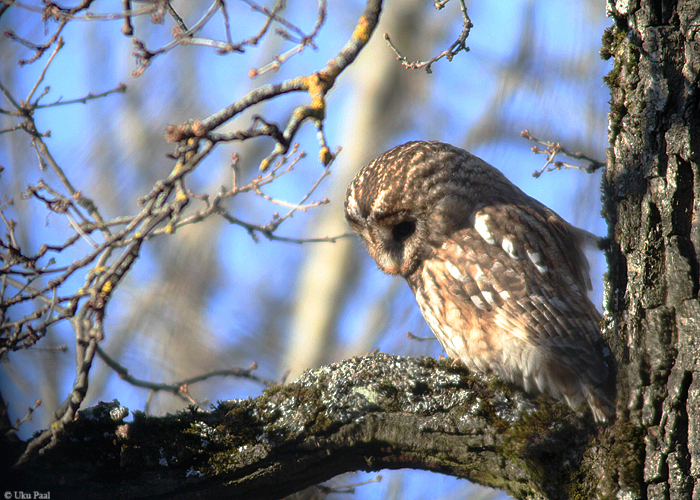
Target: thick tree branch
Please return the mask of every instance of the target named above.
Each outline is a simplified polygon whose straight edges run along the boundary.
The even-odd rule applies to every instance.
[[[566,498],[571,487],[592,489],[596,483],[577,476],[580,464],[596,430],[590,417],[581,417],[543,397],[534,401],[496,382],[476,380],[466,370],[429,358],[414,359],[382,354],[355,358],[307,372],[293,383],[269,389],[257,399],[225,401],[209,412],[194,409],[174,416],[148,417],[136,412],[132,422],[122,422],[129,413],[117,403],[104,403],[79,413],[79,418],[66,426],[65,434],[55,447],[12,470],[10,488],[52,492],[52,498],[132,498],[164,496],[171,498],[279,498],[347,471],[414,468],[450,474],[501,489],[518,498]]]

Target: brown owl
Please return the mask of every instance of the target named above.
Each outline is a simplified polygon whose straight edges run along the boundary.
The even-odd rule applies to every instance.
[[[614,414],[614,379],[602,353],[599,331],[600,315],[586,294],[590,288],[589,267],[581,246],[596,237],[567,223],[561,217],[514,186],[501,172],[470,153],[445,143],[417,141],[393,148],[361,170],[347,190],[344,215],[382,271],[403,276],[412,290],[425,319],[449,356],[462,361],[470,370],[494,374],[531,392],[543,392],[564,400],[575,410],[587,401],[597,421],[605,421]]]

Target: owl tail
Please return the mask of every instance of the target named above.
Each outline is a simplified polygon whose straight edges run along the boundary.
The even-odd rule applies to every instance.
[[[616,389],[617,367],[615,358],[607,347],[603,348],[599,343],[603,357],[603,362],[607,368],[607,377],[602,382],[592,383],[583,387],[586,399],[592,411],[594,417],[597,422],[604,423],[614,419],[616,412],[615,402],[616,400]]]
[[[614,359],[610,356],[590,368],[598,368],[598,370],[591,369],[581,372],[573,373],[560,365],[557,365],[558,370],[553,370],[559,377],[549,381],[548,392],[558,399],[564,399],[573,410],[581,410],[583,405],[587,403],[591,410],[596,422],[605,423],[613,419],[616,412],[615,404],[616,394],[616,374]],[[602,371],[605,378],[600,377]]]
[[[583,387],[585,397],[596,422],[605,423],[614,418],[615,414],[614,393],[613,391],[613,397],[604,390],[606,388],[600,386],[596,387],[586,386],[588,387]]]

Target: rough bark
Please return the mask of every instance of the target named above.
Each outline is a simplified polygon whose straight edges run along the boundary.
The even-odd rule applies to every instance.
[[[698,79],[700,68],[700,4],[691,0],[675,2],[643,0],[639,2],[608,2],[615,25],[606,33],[602,54],[615,57],[615,68],[606,79],[611,89],[610,145],[604,183],[605,211],[610,231],[608,289],[606,304],[608,315],[608,339],[619,363],[618,386],[618,415],[611,456],[608,491],[629,498],[699,499],[700,495],[700,306],[698,299],[700,236],[700,111]]]
[[[348,360],[305,373],[294,383],[269,390],[256,399],[223,402],[209,412],[195,410],[161,418],[135,414],[132,423],[122,421],[129,414],[116,403],[104,403],[81,413],[55,447],[8,472],[4,490],[51,492],[51,498],[279,498],[347,471],[414,468],[451,474],[502,489],[517,498],[570,498],[572,483],[580,491],[591,492],[598,480],[583,476],[578,466],[598,430],[589,414],[582,417],[546,397],[530,400],[496,381],[475,379],[466,370],[429,358],[405,358],[381,354]]]

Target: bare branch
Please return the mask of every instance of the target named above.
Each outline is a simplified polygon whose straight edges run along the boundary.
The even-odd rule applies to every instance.
[[[417,336],[410,332],[407,332],[405,336],[411,340],[414,340],[419,342],[432,341],[437,340],[436,336],[422,337]]]
[[[327,5],[325,0],[318,0],[318,6],[316,23],[313,30],[309,35],[305,35],[301,30],[284,19],[278,16],[273,12],[269,13],[269,20],[274,19],[297,33],[297,37],[292,36],[283,29],[277,32],[286,39],[297,43],[297,45],[280,55],[275,56],[274,60],[266,65],[258,69],[251,69],[248,75],[252,78],[271,71],[275,71],[290,58],[294,55],[302,52],[307,46],[316,47],[313,41],[325,21]],[[256,10],[266,13],[268,9],[265,7],[261,8],[249,0],[243,0]]]
[[[445,57],[448,61],[452,61],[453,57],[463,50],[468,53],[469,49],[466,45],[466,41],[473,25],[467,13],[467,9],[464,0],[459,0],[462,14],[464,19],[462,32],[456,41],[450,47],[431,59],[426,61],[421,61],[409,62],[407,57],[400,54],[398,50],[392,42],[388,33],[384,33],[384,37],[391,49],[395,52],[397,59],[406,69],[416,69],[425,68],[427,74],[432,74],[432,64]],[[447,2],[447,0],[441,2],[435,1],[435,8],[440,11]]]
[[[55,177],[35,181],[27,187],[23,197],[43,205],[46,211],[66,218],[71,232],[58,243],[44,243],[38,250],[28,251],[19,244],[15,232],[16,223],[0,212],[8,232],[0,238],[0,255],[4,262],[0,270],[0,356],[36,345],[55,324],[69,320],[75,334],[76,374],[72,389],[55,413],[56,421],[26,447],[22,461],[38,450],[47,451],[59,441],[67,425],[74,420],[88,390],[91,369],[96,355],[100,357],[126,381],[149,390],[149,400],[157,391],[166,391],[194,404],[196,400],[188,393],[190,385],[214,376],[239,376],[268,385],[272,383],[252,375],[250,369],[218,370],[170,384],[151,382],[134,378],[125,367],[109,357],[99,346],[106,334],[103,323],[106,308],[115,292],[139,257],[143,244],[155,236],[171,234],[180,227],[217,215],[246,229],[255,238],[259,233],[270,239],[295,243],[332,242],[347,235],[305,239],[275,235],[282,223],[296,213],[327,204],[326,198],[310,202],[312,195],[329,173],[329,169],[341,149],[331,152],[324,134],[325,98],[340,73],[353,61],[369,39],[379,18],[380,0],[368,1],[353,33],[341,51],[319,71],[275,85],[263,86],[205,120],[193,121],[168,129],[168,139],[177,143],[171,158],[176,161],[169,173],[155,183],[139,201],[136,213],[105,220],[96,202],[74,184],[45,141],[51,132],[39,130],[36,111],[55,106],[81,103],[126,90],[122,84],[109,91],[69,100],[60,99],[48,104],[39,104],[50,92],[49,86],[40,91],[47,73],[63,43],[60,33],[64,25],[89,7],[92,0],[84,0],[70,10],[48,2],[42,12],[43,17],[60,23],[49,43],[32,46],[36,59],[53,45],[54,50],[24,101],[15,98],[9,90],[0,84],[0,90],[11,107],[2,113],[16,118],[19,123],[3,131],[24,131],[29,135],[40,169]],[[211,196],[194,194],[184,186],[186,179],[221,142],[268,136],[276,142],[275,150],[261,163],[265,173],[240,186],[234,160],[231,186]],[[305,120],[311,120],[317,130],[320,161],[326,166],[304,196],[296,203],[274,198],[265,193],[264,186],[289,173],[304,156],[292,141]],[[169,14],[178,25],[175,40],[157,51],[149,52],[144,43],[135,38],[134,44],[143,52],[143,67],[154,56],[182,44],[214,44],[193,37],[221,10],[229,46],[231,41],[224,0],[214,0],[206,13],[190,29],[166,0],[149,5],[154,23]],[[250,129],[221,134],[215,130],[235,115],[260,103],[288,92],[308,92],[310,102],[297,108],[282,127],[261,116],[254,116]],[[256,224],[242,221],[222,207],[225,200],[246,192],[289,209],[283,214],[274,213],[268,223]],[[306,34],[279,16],[283,1],[266,14],[266,28],[258,34],[263,35],[273,22],[281,24],[285,30],[281,35],[303,47],[310,46],[325,20],[327,2],[319,0],[316,24],[311,33]],[[87,12],[79,19],[90,20],[124,19],[123,31],[133,30],[130,19],[145,12],[132,10],[132,0],[123,0],[118,15],[97,15]],[[193,212],[185,210],[192,198],[202,202],[204,207]],[[82,239],[89,247],[75,258],[75,244]],[[66,291],[75,279],[83,284],[79,288]],[[28,314],[23,308],[29,305],[33,308]]]
[[[36,105],[33,109],[39,109],[74,104],[86,104],[89,100],[98,99],[116,93],[125,93],[127,89],[126,85],[120,82],[117,87],[98,94],[89,93],[85,97],[68,100],[59,100],[49,104]]]
[[[132,76],[137,77],[141,75],[150,64],[151,59],[156,56],[165,53],[179,45],[192,43],[191,36],[201,30],[219,9],[224,9],[224,3],[220,0],[214,0],[207,12],[188,30],[182,21],[171,6],[169,2],[166,2],[168,10],[178,23],[180,29],[175,31],[173,40],[162,47],[153,51],[148,50],[144,42],[136,38],[132,40],[135,46],[135,50],[131,53],[136,57],[138,66],[132,73]]]
[[[34,86],[25,100],[26,106],[30,103],[35,92],[40,84],[44,79],[47,71],[51,63],[59,51],[64,45],[63,38],[59,36],[54,50],[41,73]]]
[[[41,10],[43,20],[53,19],[59,22],[59,26],[46,43],[38,45],[15,35],[12,30],[5,30],[5,36],[20,43],[25,46],[35,51],[34,56],[27,60],[19,60],[18,63],[21,66],[35,62],[58,40],[61,33],[66,24],[73,18],[76,13],[87,9],[94,0],[83,0],[80,4],[72,8],[68,9],[61,8],[53,2],[47,2]],[[12,2],[12,5],[20,6],[29,10],[35,9],[18,2]],[[5,3],[10,0],[1,0]]]
[[[531,141],[546,146],[545,150],[541,150],[536,146],[532,147],[533,154],[546,154],[546,164],[539,170],[532,173],[533,177],[538,178],[543,172],[564,169],[575,169],[584,171],[588,173],[593,173],[599,169],[604,167],[605,163],[591,158],[581,152],[570,152],[563,147],[560,143],[555,143],[551,141],[544,141],[536,138],[530,134],[529,130],[525,130],[521,132],[521,136]],[[586,167],[583,167],[559,161],[555,161],[556,156],[560,153],[573,159],[586,161],[590,164]]]
[[[326,109],[325,96],[335,84],[335,80],[346,67],[353,62],[359,52],[365,45],[376,27],[379,17],[381,0],[368,0],[353,34],[338,55],[329,61],[323,69],[312,74],[291,79],[279,84],[262,86],[250,92],[236,102],[205,119],[192,121],[180,125],[167,127],[166,137],[169,141],[180,143],[180,149],[191,138],[206,138],[215,142],[222,141],[241,140],[260,135],[268,135],[275,139],[276,145],[272,153],[261,162],[260,168],[263,172],[270,168],[278,157],[287,153],[301,124],[311,118],[322,135],[322,122],[325,117]],[[277,126],[257,129],[260,133],[251,132],[241,135],[240,131],[232,134],[214,134],[214,130],[235,116],[257,104],[287,93],[307,91],[311,99],[311,104],[298,106],[292,113],[281,135]],[[322,147],[320,157],[328,162],[331,158],[327,147]],[[325,138],[321,141],[325,144]]]
[[[266,387],[271,387],[278,384],[277,382],[261,378],[251,373],[258,368],[257,363],[253,363],[248,369],[244,369],[236,367],[228,369],[216,370],[199,375],[187,378],[170,384],[146,381],[135,377],[131,375],[128,369],[109,356],[103,349],[97,346],[97,354],[110,368],[116,372],[120,379],[128,383],[133,386],[143,388],[155,392],[167,392],[179,397],[186,401],[191,402],[191,399],[185,396],[183,388],[190,385],[216,377],[234,377],[246,379],[254,381]]]
[[[15,423],[5,432],[6,437],[11,434],[14,434],[19,431],[19,427],[26,422],[31,421],[32,413],[41,405],[42,401],[39,399],[37,399],[32,407],[27,407],[27,412],[24,417],[20,420],[21,419],[16,419]],[[6,412],[6,407],[2,410]]]

